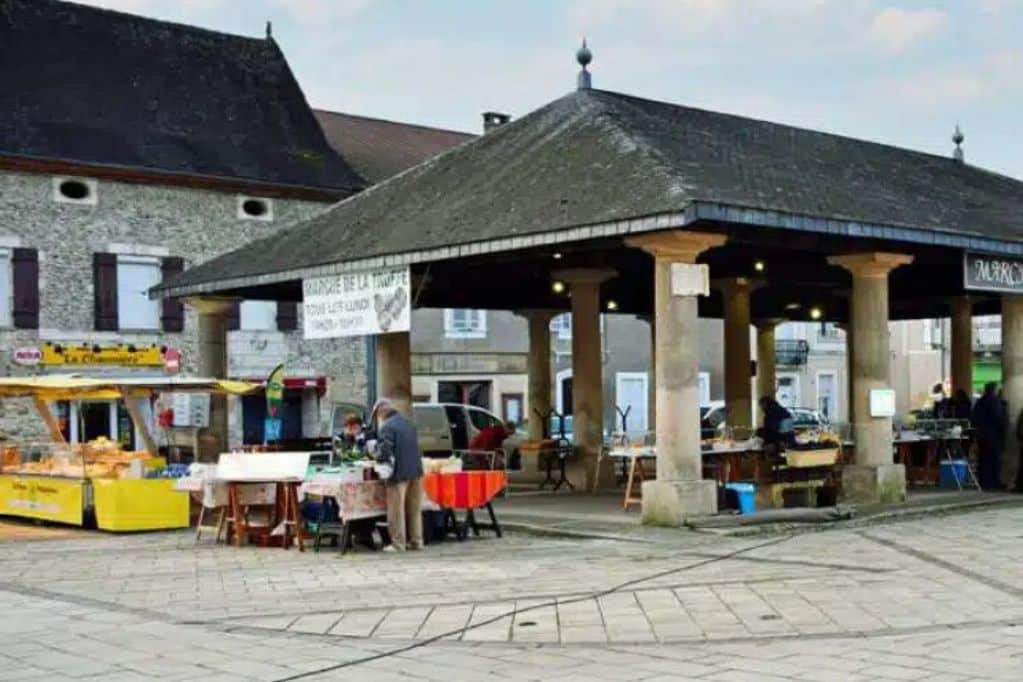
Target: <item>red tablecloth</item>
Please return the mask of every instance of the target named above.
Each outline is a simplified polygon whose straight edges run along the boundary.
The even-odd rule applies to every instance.
[[[505,487],[507,474],[503,471],[467,471],[455,473],[430,473],[423,478],[423,487],[427,496],[440,507],[455,509],[474,509],[482,506],[489,502]]]

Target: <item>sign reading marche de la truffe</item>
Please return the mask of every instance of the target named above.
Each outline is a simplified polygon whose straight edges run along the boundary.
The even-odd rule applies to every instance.
[[[370,335],[410,330],[411,282],[409,268],[406,266],[304,279],[303,284],[303,301],[304,335],[306,339],[315,339]]]

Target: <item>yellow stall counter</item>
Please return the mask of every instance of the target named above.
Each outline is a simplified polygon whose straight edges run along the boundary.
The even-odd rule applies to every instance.
[[[6,515],[37,519],[81,526],[83,522],[83,500],[85,483],[83,479],[65,479],[59,478],[16,475],[0,475],[0,515]]]
[[[184,528],[189,526],[189,496],[173,490],[175,479],[92,479],[93,499],[97,528],[110,531],[137,531]]]

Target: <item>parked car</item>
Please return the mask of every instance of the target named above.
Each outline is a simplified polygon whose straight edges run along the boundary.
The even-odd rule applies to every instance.
[[[492,425],[503,423],[501,419],[485,409],[470,405],[447,403],[413,403],[413,417],[418,432],[420,448],[425,456],[447,456],[453,450],[468,449],[468,445],[480,431]],[[352,413],[361,415],[364,419],[368,417],[366,408],[352,403],[334,403],[326,436],[333,436],[343,432],[345,418]],[[513,451],[524,438],[515,433],[505,443],[506,452]]]
[[[723,402],[716,401],[710,405],[701,407],[701,438],[706,439],[719,435],[726,429],[726,410]],[[797,432],[813,429],[830,429],[830,423],[819,411],[807,408],[787,408],[793,417],[794,427]]]
[[[700,407],[701,439],[707,439],[715,437],[723,426],[726,418],[724,401],[713,401]]]

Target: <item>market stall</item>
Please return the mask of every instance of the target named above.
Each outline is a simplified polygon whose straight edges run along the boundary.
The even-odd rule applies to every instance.
[[[50,442],[5,442],[0,453],[0,514],[85,526],[111,531],[137,531],[187,527],[189,523],[188,499],[173,492],[173,476],[184,474],[183,468],[162,458],[149,427],[140,414],[139,401],[152,399],[158,393],[198,392],[243,394],[255,389],[252,385],[211,379],[177,378],[140,379],[92,378],[77,375],[50,375],[37,377],[0,378],[0,399],[30,398],[50,435]],[[102,437],[85,443],[68,443],[51,407],[53,403],[66,400],[123,400],[144,448],[128,449],[123,443]]]

